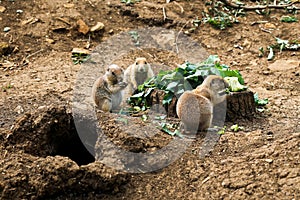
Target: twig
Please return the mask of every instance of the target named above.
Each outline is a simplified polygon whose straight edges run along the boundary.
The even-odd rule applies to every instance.
[[[70,22],[65,19],[64,19],[60,17],[55,18],[69,25],[71,25]]]
[[[93,7],[95,7],[95,5],[89,0],[88,1],[88,3]]]
[[[269,30],[263,28],[259,28],[264,32],[266,32],[271,34],[272,32]]]
[[[288,4],[282,5],[267,5],[251,6],[246,6],[240,5],[233,3],[228,0],[219,0],[222,2],[226,5],[232,7],[232,8],[248,10],[261,10],[269,8],[282,9],[291,9],[300,10],[300,7],[291,7],[293,4],[298,3],[299,3],[298,1],[292,2]]]
[[[37,51],[27,56],[26,55],[26,59],[30,58],[30,57],[35,55],[45,50],[43,49],[41,49]]]
[[[181,9],[181,13],[184,13],[184,9],[183,8],[178,2],[174,1],[174,5],[175,4]]]
[[[180,30],[177,35],[175,39],[176,52],[178,55],[179,51],[177,43],[178,39],[180,34],[188,23],[187,21],[182,28]]]
[[[256,21],[252,23],[251,22],[251,26],[255,25],[256,24],[268,23],[268,21]]]
[[[165,21],[167,18],[165,10],[165,7],[162,8],[163,12],[163,20]]]

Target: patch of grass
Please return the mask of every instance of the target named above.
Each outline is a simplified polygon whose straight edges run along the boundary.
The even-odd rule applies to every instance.
[[[286,23],[298,22],[298,19],[296,17],[290,16],[282,16],[281,18],[281,22],[288,22]]]
[[[79,53],[72,53],[72,57],[71,58],[73,62],[75,65],[80,64],[88,60],[90,56],[90,55]]]
[[[236,9],[226,6],[223,2],[219,1],[210,1],[212,2],[208,2],[205,4],[209,7],[208,12],[204,12],[202,13],[203,17],[202,21],[211,25],[215,28],[223,30],[229,27],[232,27],[234,23],[240,23],[237,19],[238,16],[244,16],[245,14],[243,10],[244,9]]]
[[[230,17],[226,16],[228,17],[222,17],[216,16],[218,17],[212,17],[204,18],[204,23],[207,23],[211,25],[215,28],[223,30],[227,28],[228,27],[232,27],[233,25],[233,21]]]

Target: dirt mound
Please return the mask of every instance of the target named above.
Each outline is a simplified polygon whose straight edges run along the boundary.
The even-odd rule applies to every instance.
[[[71,191],[74,196],[77,190],[81,194],[91,192],[100,193],[110,191],[118,190],[118,187],[128,181],[128,175],[121,173],[109,168],[98,162],[94,162],[94,158],[83,145],[76,131],[72,116],[64,106],[52,106],[50,107],[41,109],[33,113],[28,113],[16,121],[13,129],[8,135],[4,143],[6,147],[5,153],[0,165],[3,176],[0,177],[0,189],[3,199],[14,198],[27,198],[29,197],[33,199],[47,197],[52,197],[69,193]]]

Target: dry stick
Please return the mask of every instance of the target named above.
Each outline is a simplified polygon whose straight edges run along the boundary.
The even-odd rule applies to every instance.
[[[26,59],[27,59],[45,50],[43,49],[41,49],[37,51],[27,56],[26,55]]]
[[[232,7],[232,8],[248,10],[262,10],[267,8],[271,9],[269,8],[280,9],[291,9],[300,10],[300,7],[289,7],[296,3],[300,3],[300,2],[295,1],[285,5],[269,5],[253,6],[248,6],[238,5],[234,3],[230,2],[227,0],[219,0],[222,2],[226,5]]]
[[[181,9],[181,13],[184,13],[184,9],[183,8],[180,4],[175,1],[174,0],[174,4],[175,4]]]
[[[178,33],[176,38],[175,38],[176,52],[178,55],[179,51],[177,43],[180,33],[182,32],[185,27],[189,22],[186,22],[183,27],[182,27]]]
[[[165,7],[162,8],[163,12],[163,20],[165,21],[167,17],[167,15],[166,17]]]

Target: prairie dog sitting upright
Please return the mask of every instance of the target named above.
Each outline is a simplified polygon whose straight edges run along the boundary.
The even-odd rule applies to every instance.
[[[135,90],[137,90],[138,86],[139,85],[143,84],[147,79],[153,77],[154,75],[153,71],[150,65],[149,63],[148,65],[146,58],[142,57],[138,57],[140,58],[136,58],[135,63],[131,65],[125,70],[124,75],[124,81],[128,83],[127,91],[127,95],[130,96],[134,93]]]
[[[213,116],[213,106],[222,102],[226,99],[226,93],[225,91],[228,85],[221,76],[214,75],[209,75],[204,81],[204,82],[195,89],[191,91],[187,91],[182,94],[178,100],[176,107],[176,111],[185,131],[189,132],[190,131],[194,131],[195,134],[199,130],[205,130],[211,127]]]
[[[105,74],[97,79],[94,84],[92,90],[92,97],[97,108],[106,112],[115,111],[113,110],[118,110],[123,97],[122,90],[127,86],[127,82],[123,82],[124,72],[122,68],[117,65],[113,64],[108,67],[108,68]]]

